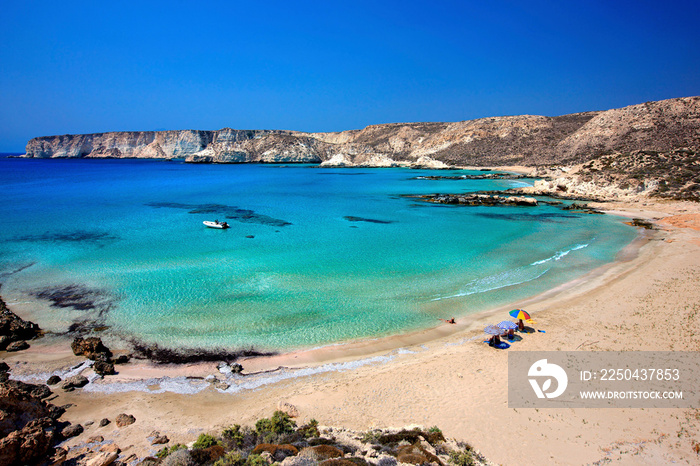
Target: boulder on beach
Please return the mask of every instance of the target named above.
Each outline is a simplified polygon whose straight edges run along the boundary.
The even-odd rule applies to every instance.
[[[109,361],[112,355],[111,351],[103,344],[100,338],[96,337],[87,337],[89,338],[76,337],[71,344],[71,348],[76,356],[84,356],[95,361],[100,360],[105,361]]]
[[[123,413],[118,415],[115,422],[118,427],[124,427],[134,423],[136,420],[134,416],[129,414],[125,414]]]
[[[31,346],[24,340],[21,340],[12,342],[6,347],[6,351],[10,352],[14,352],[24,350],[29,348]]]
[[[299,412],[296,406],[286,401],[280,400],[277,406],[278,410],[288,415],[289,417],[294,418],[299,416]]]
[[[15,388],[21,392],[33,397],[40,399],[46,398],[52,394],[51,389],[47,385],[39,384],[31,384],[15,380],[7,380],[5,383],[7,387]]]
[[[86,385],[89,381],[85,376],[79,375],[75,375],[65,380],[61,386],[62,389],[67,390],[71,390],[75,388],[80,388]]]
[[[57,375],[52,375],[46,382],[47,385],[54,385],[60,382],[61,382],[62,379]]]
[[[65,439],[71,438],[81,434],[85,430],[81,424],[70,424],[61,430],[61,436]]]
[[[108,375],[112,375],[116,373],[113,363],[99,360],[93,364],[93,369],[98,375],[103,376]]]

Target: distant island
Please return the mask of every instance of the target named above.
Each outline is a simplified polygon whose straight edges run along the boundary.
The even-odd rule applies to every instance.
[[[33,158],[128,158],[181,159],[193,163],[313,163],[336,167],[397,167],[427,168],[519,166],[537,169],[532,175],[561,181],[540,188],[613,198],[646,195],[698,201],[700,193],[697,165],[700,146],[700,97],[694,96],[646,103],[616,109],[551,117],[526,115],[497,117],[450,123],[401,123],[374,125],[362,129],[330,133],[311,133],[277,130],[238,130],[227,128],[215,131],[189,130],[121,132],[36,137],[27,143],[25,156]]]

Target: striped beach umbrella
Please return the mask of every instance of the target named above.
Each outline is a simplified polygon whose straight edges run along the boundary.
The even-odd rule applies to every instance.
[[[509,313],[513,318],[518,319],[528,320],[532,317],[525,311],[521,309],[515,309],[509,312]]]
[[[514,330],[518,328],[517,324],[511,321],[503,321],[497,324],[498,328],[506,330]]]

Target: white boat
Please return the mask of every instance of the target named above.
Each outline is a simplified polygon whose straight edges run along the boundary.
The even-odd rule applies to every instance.
[[[229,228],[229,227],[228,223],[224,222],[220,222],[218,220],[214,221],[204,221],[203,224],[208,227],[211,228],[220,229],[224,229]]]

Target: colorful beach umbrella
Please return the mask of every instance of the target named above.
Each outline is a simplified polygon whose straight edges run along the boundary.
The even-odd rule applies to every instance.
[[[521,309],[515,309],[509,312],[509,313],[513,318],[518,319],[528,320],[532,317],[525,311]]]
[[[503,321],[497,324],[497,326],[501,329],[509,330],[512,329],[514,330],[518,328],[517,324],[511,321]]]
[[[500,329],[497,327],[493,325],[488,325],[484,330],[485,333],[491,335],[500,335],[504,332]]]

